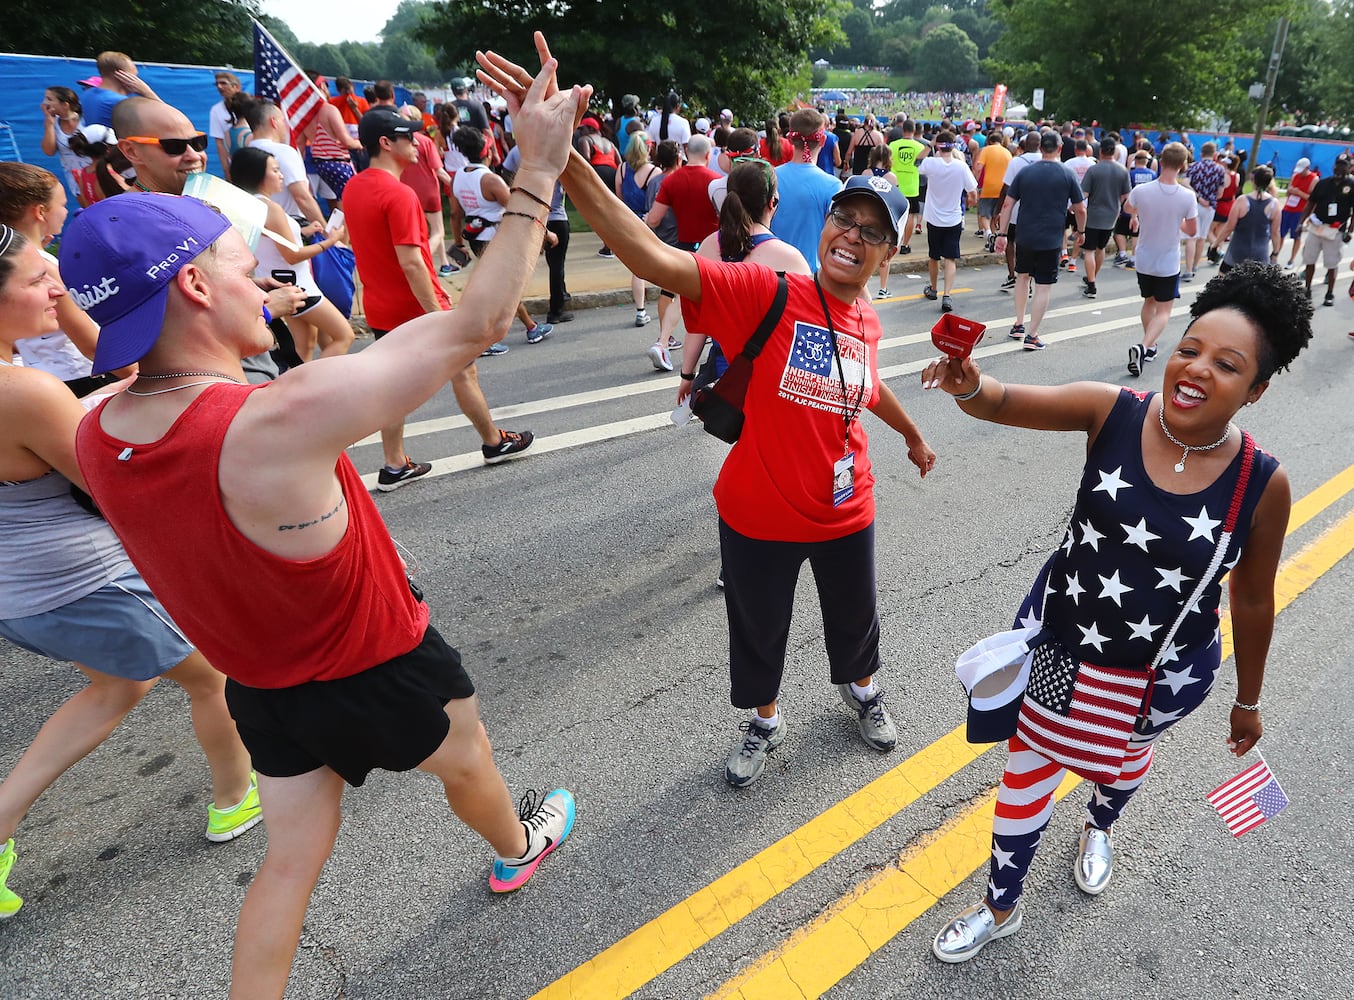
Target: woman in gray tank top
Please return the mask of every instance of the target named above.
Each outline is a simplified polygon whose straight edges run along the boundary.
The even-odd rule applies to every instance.
[[[1252,260],[1262,263],[1272,263],[1277,256],[1280,239],[1281,205],[1269,191],[1274,175],[1268,167],[1260,166],[1253,171],[1254,193],[1235,199],[1226,222],[1219,231],[1213,247],[1219,250],[1230,235],[1231,241],[1220,267],[1220,273],[1224,273],[1244,260]]]
[[[190,695],[194,730],[211,769],[214,798],[208,809],[208,840],[231,840],[257,823],[261,817],[249,761],[224,702],[224,680],[179,631],[135,571],[108,523],[78,505],[71,485],[83,483],[75,458],[75,430],[85,411],[79,400],[53,375],[13,364],[15,339],[45,334],[57,326],[55,303],[66,293],[49,273],[37,247],[13,229],[0,224],[0,529],[10,541],[0,559],[0,634],[15,645],[52,659],[72,661],[90,683],[61,704],[0,784],[0,919],[15,915],[24,901],[8,884],[16,859],[13,836],[26,812],[61,774],[101,744],[162,675],[176,681]],[[14,691],[44,675],[29,671],[7,679]]]

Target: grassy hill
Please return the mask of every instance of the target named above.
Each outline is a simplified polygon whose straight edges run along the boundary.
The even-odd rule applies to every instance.
[[[846,89],[881,88],[902,92],[912,89],[910,76],[870,72],[860,73],[850,70],[828,69],[827,80],[824,86],[828,88]]]

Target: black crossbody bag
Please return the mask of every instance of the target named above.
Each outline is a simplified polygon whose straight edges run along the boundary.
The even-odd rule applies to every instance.
[[[717,381],[693,391],[691,401],[691,413],[702,420],[704,430],[731,445],[738,441],[745,421],[743,406],[754,362],[783,314],[788,297],[788,283],[784,272],[777,272],[778,282],[774,298],[766,314],[739,354],[731,360],[725,372]]]

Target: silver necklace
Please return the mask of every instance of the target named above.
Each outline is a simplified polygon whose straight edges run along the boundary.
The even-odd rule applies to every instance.
[[[1188,445],[1176,438],[1169,429],[1164,418],[1164,400],[1162,400],[1158,413],[1160,425],[1164,433],[1171,443],[1183,449],[1183,453],[1179,462],[1173,466],[1175,473],[1183,473],[1186,467],[1185,463],[1190,452],[1196,451],[1200,452],[1215,449],[1226,443],[1231,434],[1233,427],[1229,420],[1224,434],[1221,438],[1212,444],[1201,446]]]
[[[130,388],[124,390],[127,394],[140,397],[148,397],[172,392],[192,387],[204,385],[220,384],[209,380],[200,380],[176,386],[150,391],[137,391]],[[230,381],[240,384],[238,380],[230,379]]]
[[[174,372],[155,374],[138,373],[138,379],[156,380],[183,377],[219,377],[240,384],[240,380],[224,373],[208,371],[188,371],[184,372]]]

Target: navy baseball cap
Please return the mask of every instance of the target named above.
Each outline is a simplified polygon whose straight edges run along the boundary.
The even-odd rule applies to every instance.
[[[901,222],[908,212],[908,200],[886,177],[856,175],[849,178],[841,191],[834,195],[830,202],[834,205],[847,198],[863,195],[870,196],[878,200],[883,206],[896,236],[901,230]]]
[[[199,199],[168,194],[131,192],[97,202],[70,219],[61,243],[60,272],[71,298],[101,327],[91,370],[100,374],[137,362],[152,349],[162,329],[169,288],[176,273],[231,228],[226,216]]]
[[[374,149],[380,137],[387,137],[392,139],[411,138],[415,129],[410,120],[404,118],[393,108],[382,105],[363,114],[358,124],[358,137],[363,146]]]

